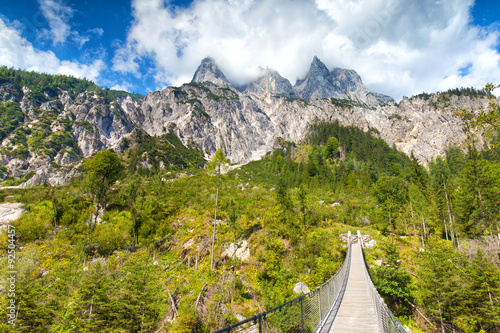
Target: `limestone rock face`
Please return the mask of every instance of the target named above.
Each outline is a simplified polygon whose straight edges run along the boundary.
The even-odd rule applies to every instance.
[[[276,96],[288,97],[290,98],[297,97],[296,93],[293,87],[289,81],[281,76],[278,72],[270,69],[267,69],[262,71],[261,75],[254,81],[249,84],[244,90],[244,94],[248,95],[253,94],[268,101],[271,97]]]
[[[295,85],[296,92],[304,99],[307,100],[326,98],[342,98],[346,96],[334,85],[333,78],[328,69],[317,57],[314,57],[309,70],[305,78],[297,81]]]
[[[488,104],[488,99],[452,96],[449,101],[441,101],[439,95],[433,95],[427,100],[417,97],[402,100],[399,106],[389,105],[374,107],[362,106],[358,104],[344,104],[334,103],[328,99],[317,99],[308,102],[300,99],[286,98],[270,93],[270,89],[248,88],[243,92],[209,83],[199,86],[185,85],[179,88],[169,87],[162,91],[149,94],[136,112],[141,115],[138,125],[151,135],[161,135],[171,130],[187,145],[191,142],[198,144],[208,157],[221,147],[232,162],[243,163],[260,158],[268,151],[274,149],[277,139],[298,142],[306,136],[309,126],[319,121],[338,121],[344,125],[353,125],[366,131],[370,130],[389,144],[408,154],[414,153],[421,163],[426,164],[438,155],[443,155],[446,148],[452,146],[458,146],[466,139],[462,127],[462,120],[455,116],[455,111],[458,106],[470,109],[485,109]]]
[[[462,129],[463,121],[455,115],[457,107],[472,110],[487,110],[489,102],[487,98],[437,94],[403,99],[397,106],[390,97],[368,91],[355,71],[336,68],[330,71],[317,57],[313,60],[309,73],[294,86],[277,72],[269,69],[263,71],[258,78],[239,90],[231,85],[212,59],[205,58],[196,72],[191,83],[150,93],[142,99],[134,99],[130,96],[107,99],[93,91],[85,91],[75,96],[62,90],[41,100],[33,97],[29,89],[16,90],[11,83],[0,84],[0,102],[14,101],[18,103],[23,113],[22,131],[9,134],[0,141],[0,162],[9,170],[0,175],[3,179],[9,175],[16,177],[30,176],[25,185],[44,183],[61,184],[76,174],[82,160],[103,149],[113,149],[120,154],[124,141],[131,140],[136,130],[142,130],[153,136],[158,136],[171,132],[175,133],[185,146],[195,145],[201,148],[208,159],[220,147],[233,163],[244,163],[261,158],[282,140],[299,142],[305,138],[311,125],[320,121],[337,121],[343,125],[351,125],[372,133],[409,155],[413,153],[424,165],[439,155],[443,155],[447,147],[462,145],[466,137]],[[20,139],[19,132],[25,136]]]
[[[456,114],[456,108],[462,108],[472,110],[487,110],[489,101],[485,98],[471,98],[467,96],[452,96],[444,98],[438,95],[431,95],[428,101],[420,97],[404,98],[398,106],[389,106],[381,107],[372,112],[365,112],[367,120],[372,128],[376,128],[379,132],[380,137],[390,145],[395,145],[397,149],[409,155],[413,152],[420,162],[425,165],[439,155],[444,155],[446,149],[453,146],[459,146],[466,140],[466,135],[463,131],[463,121]]]
[[[218,148],[222,148],[232,162],[247,162],[259,158],[269,150],[268,143],[272,138],[274,130],[268,115],[264,112],[259,104],[251,98],[246,97],[236,90],[208,82],[201,86],[183,85],[180,89],[169,87],[162,91],[148,94],[140,107],[136,112],[142,114],[138,125],[151,135],[157,136],[172,131],[178,136],[185,145],[195,143],[206,153],[207,157],[214,153]]]
[[[335,68],[330,71],[317,57],[314,57],[310,69],[305,78],[297,81],[294,87],[296,93],[304,99],[309,101],[317,99],[330,98],[353,101],[360,105],[365,105],[369,107],[375,107],[381,104],[394,104],[393,98],[380,94],[371,93],[362,82],[361,77],[353,70],[347,69]]]
[[[15,177],[23,177],[29,173],[33,175],[25,182],[24,186],[38,184],[46,182],[50,184],[61,184],[67,181],[78,172],[74,169],[82,159],[90,156],[95,152],[105,149],[114,149],[120,153],[120,143],[135,130],[135,124],[130,117],[121,107],[119,103],[111,103],[90,90],[73,97],[63,90],[56,96],[46,96],[47,101],[41,102],[31,96],[29,89],[23,87],[21,96],[17,96],[11,84],[3,84],[0,89],[3,93],[1,102],[17,100],[24,115],[23,132],[28,133],[24,140],[32,139],[33,143],[28,147],[26,142],[16,140],[14,132],[2,140],[0,147],[0,162],[8,168],[9,174]],[[23,154],[15,154],[9,153],[9,149],[13,151],[24,149]]]
[[[218,67],[213,59],[209,57],[203,59],[200,65],[196,71],[193,77],[192,82],[197,83],[201,83],[210,82],[220,86],[228,87],[230,85],[228,80],[222,72]]]

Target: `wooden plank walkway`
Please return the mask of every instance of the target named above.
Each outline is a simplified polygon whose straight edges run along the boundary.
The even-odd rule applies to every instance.
[[[329,332],[374,333],[380,333],[375,311],[369,291],[369,283],[365,271],[365,266],[360,243],[352,243],[351,264],[346,289],[338,312],[331,328]]]

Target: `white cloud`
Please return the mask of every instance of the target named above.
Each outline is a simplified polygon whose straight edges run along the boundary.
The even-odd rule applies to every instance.
[[[55,74],[64,74],[96,81],[98,79],[100,72],[104,70],[105,66],[103,61],[98,59],[89,64],[84,64],[74,61],[60,61],[52,51],[42,51],[34,48],[33,45],[21,36],[21,32],[14,27],[7,24],[0,18],[0,64],[4,66]]]
[[[41,34],[48,37],[52,40],[53,45],[62,44],[72,35],[71,27],[68,22],[73,16],[74,12],[72,8],[63,4],[61,0],[39,0],[40,8],[41,12],[47,20],[50,30],[44,29],[41,30]]]
[[[126,44],[115,53],[114,69],[123,72],[138,73],[141,60],[152,59],[157,67],[159,84],[179,84],[190,80],[201,59],[207,56],[213,57],[230,80],[243,82],[256,74],[258,66],[275,68],[293,84],[297,78],[304,76],[314,55],[318,56],[329,68],[340,67],[356,69],[370,89],[398,98],[424,91],[444,90],[452,87],[472,85],[479,87],[490,81],[498,81],[500,74],[499,54],[497,50],[499,31],[492,28],[488,31],[471,25],[470,11],[474,0],[317,0],[313,1],[283,0],[195,0],[189,8],[176,8],[161,0],[134,0],[132,5],[134,18]],[[462,77],[461,70],[468,65],[471,69]]]
[[[63,0],[38,0],[40,6],[40,10],[42,14],[47,21],[49,29],[42,28],[38,32],[38,36],[44,39],[50,40],[54,46],[62,45],[70,41],[74,43],[80,50],[91,38],[91,34],[98,38],[102,36],[104,32],[104,30],[100,28],[89,29],[85,35],[83,35],[79,32],[72,29],[70,22],[73,17],[75,11],[70,7],[64,4]]]

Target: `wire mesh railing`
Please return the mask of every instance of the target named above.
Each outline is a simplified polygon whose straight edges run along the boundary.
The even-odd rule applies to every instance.
[[[382,298],[379,294],[372,281],[367,268],[366,263],[364,259],[365,265],[364,269],[369,283],[370,293],[377,317],[379,326],[380,333],[405,333],[406,331],[400,323],[394,316]],[[358,230],[358,243],[359,241],[362,249],[363,247],[363,243],[361,235]],[[364,251],[363,254],[364,257]]]
[[[323,284],[310,292],[268,311],[259,314],[247,319],[218,330],[212,333],[233,332],[256,333],[276,333],[280,332],[293,333],[306,333],[319,332],[325,329],[329,329],[339,307],[347,281],[349,272],[351,253],[350,231],[349,233],[348,240],[348,250],[342,266],[336,274]]]

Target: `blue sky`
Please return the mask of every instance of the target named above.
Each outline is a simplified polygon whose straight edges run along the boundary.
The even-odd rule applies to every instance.
[[[62,73],[90,79],[103,86],[145,94],[169,86],[189,82],[201,59],[207,56],[213,57],[229,79],[236,83],[242,83],[255,78],[261,67],[270,67],[277,70],[294,84],[296,79],[304,76],[315,54],[330,68],[339,67],[356,69],[370,90],[387,94],[397,99],[424,91],[429,92],[463,86],[483,87],[486,82],[500,82],[500,2],[480,0],[298,0],[200,0],[190,1],[136,0],[132,1],[60,0],[22,0],[1,4],[0,9],[0,65],[50,73]]]

